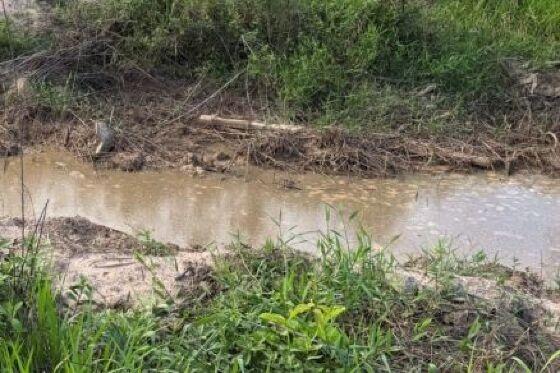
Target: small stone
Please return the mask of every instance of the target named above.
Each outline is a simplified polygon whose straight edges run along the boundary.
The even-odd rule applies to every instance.
[[[419,286],[418,282],[415,278],[411,276],[407,276],[404,280],[404,292],[413,294],[418,292],[419,288]]]
[[[98,137],[99,143],[96,149],[95,154],[96,156],[104,154],[109,152],[113,149],[115,141],[115,134],[113,129],[106,123],[102,121],[97,121],[93,124],[95,124],[95,128],[96,136]]]

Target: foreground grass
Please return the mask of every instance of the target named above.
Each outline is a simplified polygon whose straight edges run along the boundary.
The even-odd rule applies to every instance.
[[[370,241],[364,236],[352,252],[344,248],[334,232],[319,241],[320,258],[312,259],[296,255],[282,244],[269,242],[260,250],[253,250],[241,244],[232,245],[230,254],[217,257],[212,289],[220,290],[208,292],[205,287],[181,303],[168,302],[148,310],[94,311],[87,301],[92,290],[85,281],[71,288],[69,299],[80,300],[81,307],[61,307],[51,278],[31,253],[26,259],[15,256],[0,263],[0,365],[5,372],[63,371],[67,372],[140,371],[465,371],[509,372],[523,369],[549,371],[556,369],[553,343],[547,335],[510,312],[458,294],[446,280],[451,259],[440,250],[430,262],[440,279],[438,290],[407,288],[394,277],[394,261],[384,253],[372,251]],[[479,257],[473,264],[461,263],[468,272],[481,267]]]
[[[546,67],[546,62],[560,59],[560,3],[554,0],[445,0],[439,1],[405,0],[273,0],[110,0],[101,2],[59,1],[57,24],[59,31],[52,39],[52,50],[64,49],[64,67],[70,68],[69,75],[91,88],[105,88],[107,77],[102,71],[125,71],[136,68],[168,77],[213,81],[219,86],[238,73],[243,74],[227,88],[232,95],[251,98],[253,104],[290,120],[328,124],[338,123],[351,127],[384,129],[405,125],[428,131],[445,129],[455,118],[464,124],[469,119],[490,121],[494,125],[504,124],[495,118],[521,110],[500,63],[503,58],[518,58],[534,67]],[[421,96],[416,94],[431,84],[436,84],[435,95]],[[70,53],[77,44],[76,55]]]

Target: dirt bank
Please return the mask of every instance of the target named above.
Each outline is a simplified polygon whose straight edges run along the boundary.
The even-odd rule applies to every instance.
[[[337,128],[320,131],[310,129],[297,134],[269,133],[209,128],[190,123],[173,125],[157,133],[150,127],[135,124],[119,129],[117,148],[111,154],[95,161],[99,166],[137,172],[142,169],[178,168],[191,173],[200,173],[204,171],[225,172],[241,169],[249,163],[255,165],[294,171],[311,171],[334,174],[353,174],[369,177],[394,175],[404,172],[442,170],[468,171],[476,169],[499,170],[509,173],[520,170],[535,169],[545,173],[556,174],[560,171],[560,158],[553,137],[543,136],[539,139],[524,139],[514,145],[510,145],[515,139],[499,140],[483,135],[465,139],[418,137],[402,134],[353,134]],[[25,128],[27,140],[25,146],[28,152],[44,146],[66,148],[85,160],[92,161],[97,141],[92,124],[68,121],[63,124],[33,120]],[[15,136],[10,139],[4,139],[0,150],[5,155],[16,155],[19,149]]]
[[[560,152],[557,145],[560,134],[560,71],[554,63],[548,68],[535,68],[530,62],[511,57],[499,59],[496,74],[504,84],[504,97],[491,105],[482,100],[441,106],[435,104],[451,99],[435,84],[404,88],[391,79],[384,83],[400,91],[399,101],[388,103],[390,110],[367,127],[369,108],[351,110],[347,116],[356,116],[355,130],[339,127],[337,119],[327,122],[331,126],[320,129],[311,122],[322,113],[307,113],[314,104],[310,102],[285,116],[273,92],[261,92],[262,87],[251,80],[247,71],[237,71],[225,80],[206,73],[199,76],[186,65],[176,70],[162,62],[146,69],[132,55],[130,61],[115,63],[114,59],[120,59],[119,48],[130,41],[120,34],[127,23],[110,18],[100,23],[67,9],[76,24],[59,15],[48,6],[42,6],[41,13],[45,23],[23,27],[43,37],[46,30],[56,30],[51,46],[19,55],[0,64],[0,73],[3,77],[2,96],[5,105],[0,110],[0,155],[16,155],[21,144],[29,151],[45,146],[66,148],[81,157],[106,167],[132,171],[148,168],[178,167],[190,173],[241,171],[248,164],[298,171],[313,171],[325,173],[359,174],[367,177],[386,176],[412,171],[494,169],[509,173],[519,170],[533,169],[552,174],[560,172]],[[244,118],[286,124],[281,118],[290,118],[306,128],[296,133],[290,131],[248,130],[220,125],[202,125],[196,120],[202,115],[219,115],[225,118]],[[95,120],[107,123],[117,132],[113,152],[105,157],[96,157]],[[365,100],[369,106],[381,105],[379,101]],[[384,86],[373,84],[370,89],[382,91]],[[16,20],[30,16],[13,14]],[[411,107],[405,103],[410,99],[416,103]]]
[[[158,255],[149,255],[150,243],[141,241],[127,234],[98,225],[79,217],[74,218],[58,218],[48,219],[42,228],[44,245],[41,249],[41,254],[52,267],[59,285],[62,289],[63,301],[71,303],[68,293],[85,279],[93,291],[91,298],[99,307],[129,307],[159,297],[175,299],[179,301],[186,298],[190,300],[209,295],[214,291],[210,265],[211,259],[209,253],[190,249],[180,248],[171,244],[165,245],[165,250]],[[20,242],[22,224],[21,220],[4,218],[0,222],[0,236],[8,240],[10,249],[17,249]],[[34,232],[36,228],[32,222],[25,225],[28,233]]]
[[[410,131],[407,126],[383,133],[374,133],[367,129],[355,131],[334,127],[319,129],[307,125],[301,132],[248,129],[201,122],[196,119],[202,114],[212,113],[227,118],[257,118],[263,109],[256,112],[241,99],[224,94],[213,97],[211,92],[201,88],[196,95],[192,92],[195,88],[185,82],[166,82],[137,76],[128,78],[126,87],[110,88],[58,113],[32,94],[20,96],[2,111],[3,123],[0,127],[0,155],[16,155],[22,141],[27,152],[46,147],[65,148],[87,161],[94,161],[100,166],[130,171],[161,168],[178,168],[190,173],[243,171],[244,166],[249,164],[295,171],[311,171],[334,174],[354,174],[368,177],[389,176],[404,172],[442,170],[454,170],[467,171],[477,169],[503,170],[507,173],[530,169],[556,175],[560,170],[560,152],[557,143],[560,129],[543,132],[538,126],[520,120],[516,129],[498,133],[480,125],[473,131],[468,130],[464,133],[442,134]],[[98,144],[94,123],[98,119],[110,124],[116,134],[113,151],[104,157],[95,157],[95,150]]]

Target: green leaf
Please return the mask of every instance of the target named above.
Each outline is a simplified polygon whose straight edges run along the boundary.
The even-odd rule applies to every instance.
[[[553,354],[551,356],[543,367],[541,371],[542,372],[544,372],[548,367],[551,364],[557,359],[560,358],[560,349]]]
[[[481,325],[478,318],[470,325],[468,332],[468,339],[473,339],[478,333],[480,331]]]
[[[315,306],[313,303],[309,303],[305,304],[299,304],[295,307],[289,312],[289,319],[292,319],[298,316],[303,313],[307,313],[310,310]]]
[[[286,318],[281,315],[274,313],[263,313],[258,317],[263,320],[271,323],[279,325],[286,326]]]
[[[298,336],[294,338],[293,343],[294,348],[299,351],[307,352],[314,351],[318,351],[322,346],[319,344],[315,344],[313,343],[313,339],[307,336]]]
[[[319,325],[323,325],[326,323],[322,310],[319,308],[315,308],[314,310],[313,308],[314,319],[315,317],[315,322]]]
[[[346,308],[343,306],[334,306],[330,307],[321,307],[323,312],[324,321],[326,322],[333,321],[340,315],[345,312]]]
[[[526,373],[530,373],[532,372],[530,368],[520,359],[516,357],[512,357],[512,358]]]
[[[325,330],[325,338],[324,338],[328,343],[333,344],[338,344],[343,340],[344,336],[341,331],[337,328],[333,326],[327,326]]]

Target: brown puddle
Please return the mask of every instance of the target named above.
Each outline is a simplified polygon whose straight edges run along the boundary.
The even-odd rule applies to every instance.
[[[49,153],[29,156],[25,160],[26,211],[29,216],[38,215],[45,202],[49,200],[48,216],[83,216],[97,223],[132,233],[142,229],[152,230],[156,238],[183,246],[195,243],[223,245],[229,243],[238,231],[253,244],[262,243],[268,237],[282,235],[285,239],[298,234],[293,242],[300,248],[314,251],[317,232],[327,228],[325,212],[327,204],[339,207],[348,215],[355,210],[360,222],[381,246],[399,235],[389,248],[399,256],[418,253],[421,248],[432,246],[441,238],[446,238],[463,253],[470,254],[482,249],[490,255],[498,254],[504,264],[512,265],[515,259],[517,268],[529,267],[549,277],[553,276],[560,264],[560,181],[541,176],[518,176],[507,178],[492,173],[469,175],[410,176],[388,180],[296,175],[267,171],[251,170],[247,179],[214,175],[192,177],[176,171],[133,173],[98,171],[64,153]],[[0,160],[0,215],[18,216],[20,212],[19,181],[19,165],[16,159]],[[355,223],[344,225],[335,216],[331,216],[331,226],[340,231],[347,231],[352,242]]]

